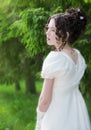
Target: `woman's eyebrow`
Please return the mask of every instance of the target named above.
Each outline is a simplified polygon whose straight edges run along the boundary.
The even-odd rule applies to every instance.
[[[48,28],[55,29],[57,28],[49,26],[48,27]]]

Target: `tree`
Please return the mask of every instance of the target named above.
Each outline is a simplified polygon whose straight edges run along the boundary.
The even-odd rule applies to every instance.
[[[43,53],[45,53],[47,48],[46,42],[44,34],[44,29],[46,22],[46,20],[48,16],[48,12],[46,11],[42,8],[37,8],[39,9],[27,9],[21,12],[20,17],[20,19],[16,21],[9,27],[10,31],[10,34],[7,35],[12,35],[12,37],[20,38],[21,42],[21,43],[25,45],[28,51],[28,54],[25,60],[25,64],[24,65],[26,69],[28,70],[24,69],[26,71],[24,71],[26,83],[26,92],[30,92],[31,91],[32,93],[35,92],[35,86],[34,88],[35,82],[35,77],[36,73],[40,70],[40,67],[42,63],[43,57]],[[32,84],[31,88],[30,85],[30,84]]]
[[[41,56],[42,58],[42,53],[45,52],[46,44],[45,45],[44,44],[45,48],[43,48],[44,38],[44,29],[42,21],[43,23],[44,21],[46,16],[47,16],[44,10],[42,9],[38,9],[38,13],[37,10],[34,13],[33,11],[32,9],[31,12],[28,8],[27,10],[21,12],[20,15],[21,16],[17,15],[17,12],[9,13],[8,11],[4,12],[2,10],[3,14],[1,18],[1,26],[0,30],[1,34],[1,41],[0,39],[2,52],[0,58],[3,66],[1,66],[1,73],[3,73],[3,77],[1,82],[6,82],[8,83],[15,82],[17,88],[19,89],[19,81],[20,79],[24,79],[26,83],[26,92],[30,92],[35,93],[35,75],[38,71],[42,62]],[[34,31],[33,30],[28,23],[31,19],[35,22],[36,24],[34,28]],[[40,26],[39,28],[43,29],[36,33],[36,31],[35,29],[38,29],[38,25],[40,24]],[[21,51],[17,48],[23,48],[23,51]],[[35,21],[34,21],[33,16],[35,15],[36,18]],[[7,16],[6,12],[8,12],[10,17]],[[34,36],[37,36],[36,40],[35,38],[34,40]],[[39,45],[37,44],[41,45],[41,48],[37,46]],[[40,34],[42,38],[40,40]],[[32,45],[36,43],[36,46]],[[30,44],[32,46],[29,48]],[[28,16],[31,15],[32,15],[32,17]],[[3,56],[3,54],[5,54],[4,57]],[[32,31],[29,30],[32,29]],[[2,57],[3,58],[3,62],[2,59]],[[39,16],[38,18],[36,17]],[[31,33],[31,37],[30,35]],[[26,49],[25,47],[26,45]],[[37,23],[38,22],[40,23]],[[33,28],[33,25],[32,26]],[[31,39],[28,39],[29,38]],[[23,56],[25,57],[22,57]]]

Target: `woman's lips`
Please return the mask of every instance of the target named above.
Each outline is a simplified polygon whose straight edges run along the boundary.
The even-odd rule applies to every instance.
[[[50,39],[51,38],[47,38],[48,42]]]

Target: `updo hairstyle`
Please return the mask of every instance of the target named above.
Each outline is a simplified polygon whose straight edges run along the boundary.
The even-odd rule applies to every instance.
[[[49,18],[48,23],[49,23],[51,19],[54,19],[55,20],[56,32],[57,38],[58,36],[57,40],[61,40],[59,39],[62,38],[62,44],[61,48],[63,48],[65,46],[66,42],[67,42],[72,45],[79,37],[80,35],[85,29],[87,22],[86,14],[85,13],[82,9],[78,8],[70,8],[72,9],[68,9],[64,12],[66,13],[61,13],[54,15]],[[69,37],[67,39],[67,32],[69,33]]]

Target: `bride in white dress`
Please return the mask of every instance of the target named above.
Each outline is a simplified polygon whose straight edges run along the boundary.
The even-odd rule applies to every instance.
[[[43,65],[41,74],[42,78],[44,78],[43,88],[41,93],[40,96],[37,109],[37,118],[35,130],[91,130],[90,122],[87,109],[84,100],[80,91],[79,88],[80,81],[84,74],[86,68],[86,64],[84,59],[80,52],[76,49],[71,46],[78,38],[81,33],[85,28],[86,22],[86,17],[84,13],[81,9],[77,8],[75,9],[71,9],[67,10],[64,14],[57,14],[51,17],[50,18],[46,27],[46,31],[47,41],[48,45],[51,45],[55,47],[55,50],[50,52],[43,62]]]

